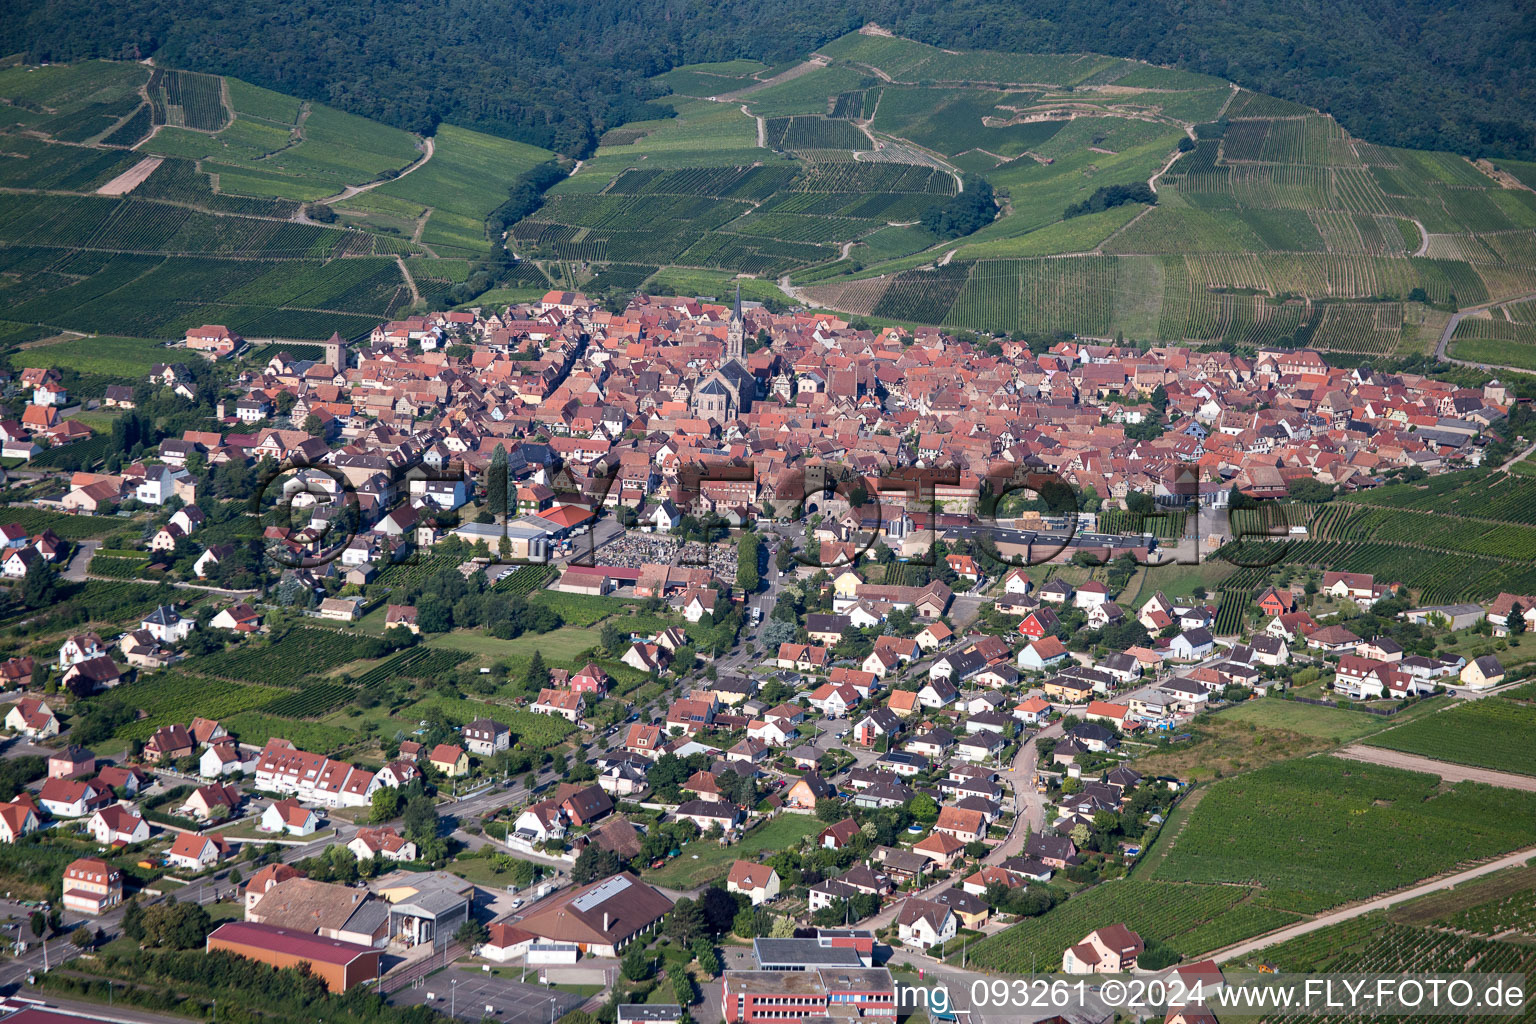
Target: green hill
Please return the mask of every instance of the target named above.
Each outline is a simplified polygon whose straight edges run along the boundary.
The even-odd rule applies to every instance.
[[[335,331],[354,337],[419,301],[442,306],[496,245],[485,223],[523,172],[553,155],[534,147],[443,124],[429,143],[399,129],[227,78],[129,63],[89,61],[73,65],[0,67],[0,335],[68,330],[143,338],[169,338],[205,322],[223,323],[250,337],[325,338]],[[541,288],[546,282],[538,271],[496,269],[502,280]]]
[[[1517,179],[1528,167],[1515,163],[1497,177],[1463,157],[1370,145],[1351,137],[1328,115],[1203,76],[1099,55],[1029,55],[948,51],[878,33],[860,31],[823,45],[809,61],[774,67],[739,61],[681,67],[657,79],[676,94],[677,119],[629,124],[610,133],[580,172],[549,192],[546,204],[513,230],[520,252],[577,263],[652,263],[777,279],[807,302],[874,318],[997,331],[1070,331],[1089,336],[1249,344],[1305,344],[1353,354],[1423,353],[1438,339],[1454,308],[1536,294],[1536,193]],[[1491,342],[1519,365],[1536,351],[1536,304],[1526,302],[1462,323],[1451,350],[1481,359]],[[943,240],[923,226],[925,212],[948,201],[968,174],[993,186],[1003,210],[994,222],[964,237]],[[1118,201],[1151,183],[1157,202]]]

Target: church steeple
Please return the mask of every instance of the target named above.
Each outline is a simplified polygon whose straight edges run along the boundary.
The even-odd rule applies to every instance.
[[[744,323],[741,306],[740,286],[738,281],[736,291],[733,310],[728,327],[726,349],[726,361],[740,361],[744,359]]]

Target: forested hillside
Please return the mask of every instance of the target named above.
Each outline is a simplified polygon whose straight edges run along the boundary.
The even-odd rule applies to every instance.
[[[733,0],[705,5],[653,0],[619,4],[534,0],[509,6],[477,0],[432,4],[385,0],[362,5],[323,0],[297,5],[265,0],[141,0],[133,4],[87,0],[15,0],[0,23],[0,53],[25,53],[29,61],[153,56],[172,66],[243,76],[267,87],[423,133],[446,121],[583,156],[614,125],[657,115],[658,89],[646,79],[681,64],[747,57],[773,64],[792,59],[872,19],[906,37],[949,47],[1058,52],[1096,51],[1211,74],[1333,114],[1355,136],[1379,144],[1448,150],[1470,155],[1536,156],[1536,25],[1527,5],[1500,0],[1470,0],[1454,6],[1430,0],[1368,0],[1343,6],[1304,0],[1243,0],[1197,5],[1125,0]]]

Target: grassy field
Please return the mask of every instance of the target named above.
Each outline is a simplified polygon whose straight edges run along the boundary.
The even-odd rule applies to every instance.
[[[1316,757],[1273,765],[1211,786],[1151,876],[1157,880],[1257,884],[1265,889],[1257,899],[1263,905],[1303,912],[1315,911],[1407,884],[1470,861],[1504,852],[1536,839],[1536,795],[1465,783],[1443,788],[1434,776]]]
[[[450,648],[469,652],[491,660],[526,660],[539,651],[547,663],[556,667],[568,665],[580,655],[594,646],[597,636],[589,629],[573,626],[565,626],[551,632],[542,634],[527,634],[511,640],[501,640],[478,631],[458,630],[435,637],[428,641],[429,646]]]
[[[1367,741],[1368,745],[1401,751],[1450,762],[1526,775],[1536,775],[1536,705],[1490,697],[1463,703],[1441,714],[1425,717],[1374,736]]]
[[[16,356],[15,360],[28,366],[49,366],[73,369],[83,373],[91,373],[119,377],[140,377],[156,364],[165,362],[172,357],[160,341],[136,338],[99,336],[84,338],[70,338],[40,346],[35,346]]]
[[[1397,717],[1387,719],[1356,711],[1329,708],[1271,697],[1250,701],[1220,714],[1220,718],[1267,728],[1285,730],[1316,738],[1332,745],[1342,745],[1424,715],[1443,703],[1421,704]]]
[[[784,814],[751,830],[735,845],[724,847],[710,840],[700,839],[686,845],[679,856],[668,861],[661,869],[643,871],[644,879],[654,885],[676,889],[692,889],[723,878],[734,861],[740,859],[753,860],[761,853],[795,848],[805,838],[821,831],[826,826],[810,815]]]

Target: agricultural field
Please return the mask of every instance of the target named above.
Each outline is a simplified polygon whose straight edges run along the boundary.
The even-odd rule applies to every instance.
[[[1536,775],[1536,705],[1490,697],[1463,703],[1443,714],[1426,717],[1371,737],[1367,745],[1406,752],[1449,762],[1526,775]]]
[[[144,712],[145,716],[120,728],[116,735],[123,740],[145,740],[159,727],[175,723],[186,724],[198,716],[224,720],[240,712],[257,708],[282,697],[282,691],[271,687],[192,677],[177,671],[164,671],[145,677],[117,691],[117,695]]]
[[[1254,900],[1265,906],[1311,913],[1425,878],[1464,863],[1530,844],[1536,837],[1536,795],[1467,783],[1442,788],[1434,776],[1318,757],[1275,764],[1213,785],[1174,837],[1152,876],[1155,880],[1256,885],[1264,889]]]
[[[1071,898],[1045,914],[968,946],[966,954],[968,965],[1011,973],[1058,970],[1064,950],[1107,921],[1123,922],[1145,938],[1164,942],[1188,958],[1297,921],[1297,915],[1252,903],[1253,888],[1237,885],[1190,885],[1131,879],[1108,881]]]
[[[848,117],[897,152],[921,153],[987,179],[1007,199],[1003,217],[970,236],[923,250],[858,252],[864,257],[793,275],[814,302],[855,314],[984,330],[1053,330],[1059,324],[1083,334],[1245,345],[1301,345],[1358,356],[1392,356],[1424,351],[1440,311],[1536,292],[1536,193],[1508,187],[1462,157],[1362,144],[1326,115],[1260,94],[1230,91],[1219,80],[1109,58],[951,53],[906,40],[852,33],[820,49],[833,65],[791,83],[801,92],[797,113]],[[1464,321],[1456,336],[1459,358],[1536,368],[1536,338],[1527,322],[1497,315]],[[1065,221],[1062,211],[1104,185],[1148,181],[1157,189],[1155,206],[1132,204]],[[985,266],[991,258],[1102,254],[1141,261],[1136,273],[1107,278],[1095,261],[1021,263],[1007,275]],[[975,284],[960,291],[918,276],[950,249],[955,262],[977,259]],[[818,74],[840,90],[819,108],[808,94]],[[902,293],[929,282],[939,289],[930,301],[909,301]],[[868,73],[855,85],[832,77],[844,67]],[[1088,306],[1071,299],[1073,294],[1104,296]],[[1174,147],[1189,138],[1199,140],[1185,153]],[[1029,296],[1046,296],[1045,315]]]
[[[491,212],[508,198],[508,192],[520,174],[554,156],[545,149],[443,124],[435,136],[433,158],[418,169],[356,198],[391,199],[412,205],[427,215],[418,240],[439,256],[482,256],[490,250],[484,222]],[[338,205],[338,212],[346,212],[350,200]]]
[[[298,204],[401,169],[418,157],[413,138],[404,132],[230,80],[133,64],[89,63],[0,69],[0,95],[29,106],[3,109],[30,114],[32,105],[49,115],[0,122],[0,271],[0,320],[100,336],[49,353],[57,365],[105,375],[137,377],[153,361],[153,340],[176,337],[198,323],[224,323],[249,337],[324,338],[336,331],[353,338],[404,307],[410,296],[392,256],[418,251],[404,239],[297,221]],[[285,287],[250,290],[250,285],[278,271]]]
[[[358,655],[358,638],[335,629],[296,627],[274,640],[251,642],[201,659],[196,667],[202,674],[254,683],[291,685],[299,677],[322,673],[356,659]]]

